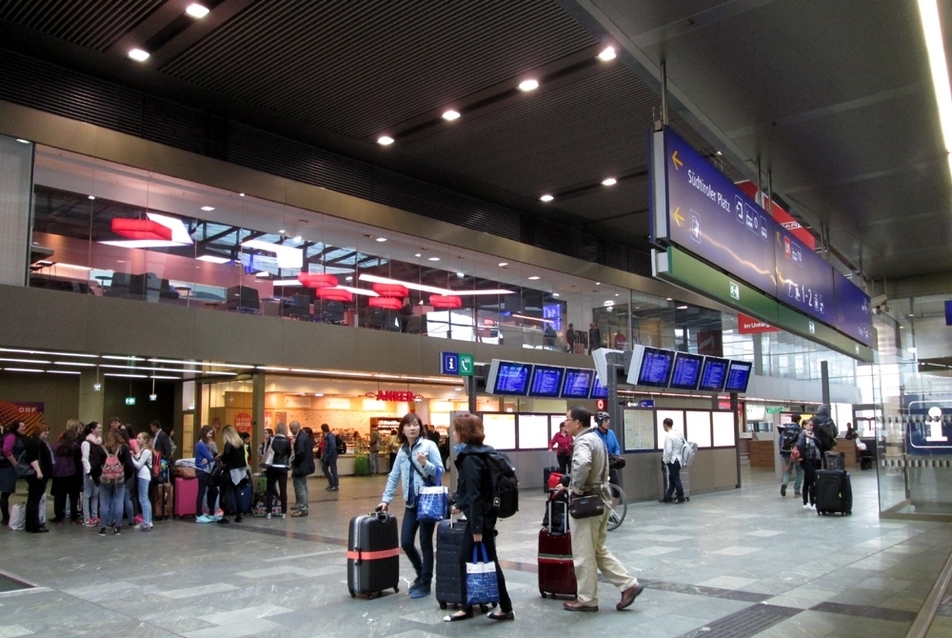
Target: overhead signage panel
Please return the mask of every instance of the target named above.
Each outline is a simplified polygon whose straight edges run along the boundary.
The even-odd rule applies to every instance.
[[[833,268],[791,232],[775,224],[775,260],[778,278],[777,293],[778,300],[814,318],[831,325],[834,323],[834,309],[836,301],[833,286]]]
[[[668,127],[664,132],[664,158],[667,171],[668,240],[726,270],[759,290],[775,295],[777,288],[774,247],[776,223],[739,188]]]
[[[836,296],[836,313],[834,319],[834,325],[837,329],[868,346],[872,346],[872,318],[870,297],[849,281],[845,276],[838,272],[834,272],[834,292]]]

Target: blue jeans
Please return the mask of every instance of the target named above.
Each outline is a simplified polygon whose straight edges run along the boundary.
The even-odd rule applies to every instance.
[[[147,525],[152,525],[152,510],[149,495],[149,491],[150,479],[138,478],[138,498],[141,509],[143,521],[142,522]]]
[[[401,546],[416,571],[417,577],[416,581],[429,587],[433,576],[434,555],[433,544],[433,534],[436,522],[417,522],[417,508],[406,508],[401,531]],[[415,536],[418,528],[420,532],[420,539],[421,551],[417,550],[414,544]]]
[[[99,506],[100,522],[99,527],[104,528],[110,525],[119,528],[121,525],[123,513],[123,503],[126,491],[123,481],[117,483],[102,483],[99,487]]]
[[[196,516],[201,516],[203,513],[203,502],[205,502],[207,497],[207,506],[209,515],[215,515],[216,511],[215,504],[219,496],[219,488],[208,485],[209,472],[201,470],[196,470],[196,476],[199,482],[198,490],[196,496]]]
[[[323,471],[329,483],[329,487],[339,487],[339,482],[337,470],[337,457],[323,461]]]
[[[84,474],[83,503],[85,515],[87,519],[94,519],[99,518],[100,508],[99,487],[89,474]]]
[[[791,477],[791,473],[795,473],[795,478],[794,489],[795,493],[801,492],[801,487],[803,482],[804,474],[803,468],[801,467],[800,463],[790,463],[790,456],[784,457],[782,455],[781,459],[786,465],[782,480],[782,485],[787,485],[789,482]]]

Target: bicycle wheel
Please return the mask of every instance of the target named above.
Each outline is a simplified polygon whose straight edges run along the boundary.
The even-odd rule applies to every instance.
[[[609,532],[615,529],[624,521],[627,511],[627,499],[625,493],[617,484],[612,483],[609,485],[611,496],[611,503],[610,507],[607,528]]]

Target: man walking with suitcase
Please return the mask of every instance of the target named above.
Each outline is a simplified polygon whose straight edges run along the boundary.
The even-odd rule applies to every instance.
[[[597,584],[597,571],[601,572],[610,582],[621,590],[621,599],[615,607],[620,611],[631,605],[644,588],[625,568],[605,546],[609,508],[605,507],[601,514],[580,518],[573,517],[572,550],[578,589],[577,599],[563,603],[564,610],[579,612],[598,612]],[[604,502],[610,502],[607,480],[608,474],[608,453],[605,446],[591,428],[591,413],[584,406],[575,406],[567,413],[566,432],[575,437],[569,490],[571,499],[587,494],[600,495]],[[559,485],[558,490],[563,492],[566,486]]]

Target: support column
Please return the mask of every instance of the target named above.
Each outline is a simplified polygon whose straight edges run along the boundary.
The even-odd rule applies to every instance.
[[[104,397],[105,393],[101,384],[99,391],[94,388],[100,383],[98,370],[94,368],[87,368],[80,371],[79,412],[77,418],[85,424],[94,421],[102,423],[104,416]]]
[[[0,283],[18,286],[26,286],[30,257],[29,253],[32,206],[33,144],[20,142],[13,138],[0,135]]]

